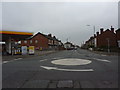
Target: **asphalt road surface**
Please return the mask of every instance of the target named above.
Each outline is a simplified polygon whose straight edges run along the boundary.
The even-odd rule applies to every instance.
[[[47,55],[33,57],[22,59],[23,58],[20,59],[4,63],[3,62],[2,68],[3,72],[2,73],[2,84],[3,88],[118,88],[118,56],[112,55],[107,56],[109,55],[96,54],[92,52],[85,50],[77,49],[79,50],[70,50],[62,51],[55,53]]]

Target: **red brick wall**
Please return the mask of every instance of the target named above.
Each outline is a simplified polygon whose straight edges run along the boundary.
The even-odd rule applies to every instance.
[[[118,40],[120,40],[120,31],[119,29],[116,33],[117,39]]]
[[[22,47],[23,45],[30,46],[35,46],[35,48],[39,48],[42,47],[43,49],[47,49],[48,47],[48,39],[42,35],[41,34],[37,34],[37,35],[32,38],[32,39],[26,41],[28,41],[26,45],[23,40],[21,43]],[[35,42],[37,39],[38,42],[37,43]],[[32,43],[29,42],[32,40]]]
[[[108,41],[105,39],[109,38],[110,47],[111,46],[117,46],[116,36],[115,33],[112,32],[108,30],[107,30],[101,34],[100,33],[97,37],[97,47],[106,46],[108,46]]]
[[[29,40],[22,40],[21,42],[21,46],[29,46]],[[24,43],[24,41],[27,41],[27,43]]]

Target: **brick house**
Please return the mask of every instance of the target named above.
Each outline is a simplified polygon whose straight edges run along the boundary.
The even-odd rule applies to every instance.
[[[104,31],[103,27],[102,29],[101,27],[100,32],[101,33],[97,32],[96,39],[96,47],[100,47],[99,48],[103,47],[107,47],[109,45],[111,47],[116,47],[117,46],[116,35],[114,31],[114,27],[113,29],[111,25],[111,30],[108,29]]]
[[[120,47],[120,27],[117,31],[116,29],[116,33],[117,43],[118,47]]]
[[[27,40],[22,40],[21,43],[22,46],[35,46],[35,49],[48,49],[49,45],[48,47],[48,40],[47,36],[39,32],[37,34],[31,37],[26,39]]]
[[[55,49],[60,49],[58,48],[62,47],[62,42],[59,40],[55,38],[57,37],[53,36],[53,38],[51,34],[46,35],[39,32],[37,34],[31,37],[21,41],[21,46],[35,46],[35,49],[45,50],[52,49],[52,50]]]
[[[102,27],[100,30],[100,34],[99,32],[95,32],[97,33],[93,35],[95,36],[89,37],[91,38],[87,41],[86,42],[84,45],[85,48],[89,48],[89,46],[94,46],[96,48],[108,48],[108,46],[111,48],[116,48],[117,46],[117,39],[118,37],[120,41],[120,31],[118,31],[120,30],[116,31],[116,34],[113,27],[112,29],[112,25],[110,30],[108,29],[104,31],[104,30]]]
[[[87,40],[83,46],[83,47],[87,49],[88,48],[92,47],[96,47],[96,41],[95,43],[96,39],[96,35],[94,33],[94,36],[92,36]]]
[[[50,49],[57,49],[55,50],[59,49],[59,48],[62,44],[60,43],[63,43],[54,36],[52,38],[52,35],[50,34],[47,35],[48,41],[49,50]]]
[[[74,48],[74,45],[70,42],[66,42],[65,44],[64,42],[64,47],[66,50],[70,50]]]
[[[48,41],[48,45],[49,49],[53,49],[54,47],[54,42],[53,38],[51,34],[49,34],[47,35]]]

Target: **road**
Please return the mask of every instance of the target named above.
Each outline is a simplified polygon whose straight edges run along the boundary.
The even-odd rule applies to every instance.
[[[3,88],[118,88],[118,56],[112,55],[106,55],[98,54],[85,50],[80,49],[76,50],[68,50],[62,51],[55,53],[47,55],[33,57],[22,59],[20,59],[13,61],[5,63],[3,63],[2,68],[3,72],[2,73],[2,84]]]

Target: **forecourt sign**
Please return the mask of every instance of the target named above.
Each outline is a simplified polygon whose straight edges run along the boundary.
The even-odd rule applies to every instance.
[[[22,55],[26,55],[27,53],[27,46],[23,46],[21,47],[22,53]]]
[[[34,51],[34,46],[29,46],[29,54],[34,54],[35,50]]]

